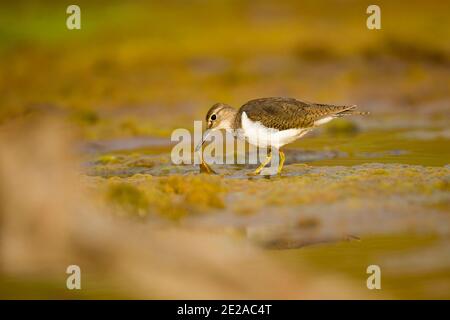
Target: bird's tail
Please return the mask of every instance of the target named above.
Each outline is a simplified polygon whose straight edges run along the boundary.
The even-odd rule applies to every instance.
[[[356,110],[357,106],[355,105],[353,105],[335,114],[336,117],[339,117],[351,115],[368,115],[371,113],[369,112],[360,111]]]

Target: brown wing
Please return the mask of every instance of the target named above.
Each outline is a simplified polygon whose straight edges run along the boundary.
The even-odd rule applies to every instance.
[[[264,98],[252,100],[242,106],[236,120],[239,125],[241,122],[241,113],[245,111],[250,120],[254,121],[258,121],[265,126],[269,128],[274,128],[280,130],[285,130],[295,128],[308,128],[313,127],[315,121],[331,116],[335,117],[347,113],[355,108],[355,106],[340,106],[312,103],[301,101],[291,98],[271,97],[273,98]]]

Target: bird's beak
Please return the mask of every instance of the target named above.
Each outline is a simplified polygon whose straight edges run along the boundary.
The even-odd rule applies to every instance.
[[[209,137],[211,130],[209,129],[205,131],[203,135],[202,139],[198,145],[196,146],[195,151],[196,152],[198,152],[201,148],[203,144],[204,144],[206,140]]]

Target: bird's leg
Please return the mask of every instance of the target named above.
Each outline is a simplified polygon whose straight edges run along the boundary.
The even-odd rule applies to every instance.
[[[216,174],[216,173],[207,163],[203,161],[203,158],[200,164],[200,171],[201,173]]]
[[[270,150],[265,160],[258,166],[254,172],[247,174],[250,175],[258,175],[267,164],[271,161],[272,155],[272,151]]]
[[[285,155],[281,150],[277,150],[279,151],[279,156],[280,160],[277,172],[277,174],[280,174],[282,170],[285,160]]]
[[[200,154],[199,152],[200,160],[200,173],[214,174],[218,174],[204,161],[203,156],[203,150],[201,150]]]

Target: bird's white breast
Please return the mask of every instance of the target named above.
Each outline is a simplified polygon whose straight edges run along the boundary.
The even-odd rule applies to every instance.
[[[240,135],[244,137],[250,144],[256,145],[260,147],[266,147],[270,146],[278,149],[279,148],[284,145],[292,142],[299,138],[305,134],[310,130],[308,129],[297,129],[279,130],[265,127],[264,125],[257,121],[252,121],[247,115],[244,111],[242,114],[241,121],[242,131]]]

